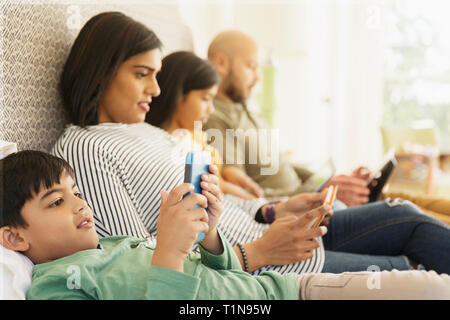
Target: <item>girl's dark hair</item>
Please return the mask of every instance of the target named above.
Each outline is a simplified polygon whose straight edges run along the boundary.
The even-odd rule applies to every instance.
[[[121,64],[133,56],[154,49],[161,49],[162,44],[156,34],[145,26],[120,12],[104,12],[93,17],[83,26],[72,47],[64,67],[60,82],[60,90],[64,104],[73,124],[82,126],[98,124],[98,116],[97,112],[100,98],[111,82]]]
[[[212,64],[208,61],[200,58],[193,53],[184,51],[179,51],[166,56],[162,61],[161,71],[157,74],[157,80],[161,90],[161,94],[153,99],[150,110],[146,116],[146,122],[156,126],[161,127],[169,122],[175,110],[177,104],[182,95],[187,94],[193,90],[207,89],[219,83],[219,76]]]
[[[38,151],[26,150],[9,155],[0,161],[0,227],[6,226],[19,227],[27,227],[28,225],[21,215],[21,211],[26,201],[32,199],[32,197],[39,193],[42,187],[50,188],[56,183],[60,183],[61,174],[65,171],[74,179],[74,171],[66,161],[46,153]]]

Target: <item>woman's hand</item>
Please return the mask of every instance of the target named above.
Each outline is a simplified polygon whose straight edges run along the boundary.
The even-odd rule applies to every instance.
[[[182,196],[194,189],[193,185],[188,183],[184,183],[175,188],[169,193],[163,189],[161,192],[161,200],[160,213],[157,224],[157,243],[152,260],[152,265],[157,265],[183,272],[184,260],[191,250],[199,232],[205,232],[205,234],[209,231],[208,216],[205,209],[207,205],[207,199],[204,195],[193,193],[184,198]],[[192,209],[196,204],[201,208]]]
[[[319,193],[302,193],[297,195],[290,198],[286,201],[278,203],[275,207],[275,218],[278,219],[290,215],[300,215],[315,208],[320,207],[323,203],[325,199],[327,192],[328,188],[326,188]]]
[[[230,166],[226,166],[228,167],[223,168],[221,172],[223,179],[231,183],[246,189],[250,190],[257,198],[264,197],[264,192],[262,188],[251,178],[247,174],[241,170],[237,168]]]
[[[245,246],[250,272],[267,265],[284,265],[306,260],[313,257],[313,250],[319,247],[319,243],[315,238],[323,236],[327,231],[326,227],[309,228],[313,220],[327,214],[331,210],[322,206],[301,215],[290,215],[275,220],[261,238],[253,242],[245,244]]]

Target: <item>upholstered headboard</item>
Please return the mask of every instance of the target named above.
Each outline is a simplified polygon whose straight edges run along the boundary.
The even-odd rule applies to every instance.
[[[18,143],[18,150],[29,149],[49,151],[69,120],[63,110],[57,86],[61,71],[72,44],[80,29],[89,18],[103,11],[120,11],[143,23],[156,32],[164,45],[164,55],[176,50],[194,50],[191,32],[182,22],[176,1],[161,1],[139,0],[128,1],[72,0],[68,1],[22,0],[2,0],[0,4],[0,139]]]

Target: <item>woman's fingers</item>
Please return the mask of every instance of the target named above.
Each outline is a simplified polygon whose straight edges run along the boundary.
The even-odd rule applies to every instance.
[[[316,219],[319,219],[320,217],[332,214],[331,211],[331,207],[325,206],[321,206],[319,207],[314,209],[300,215],[299,214],[299,219],[298,224],[302,226],[309,225]]]

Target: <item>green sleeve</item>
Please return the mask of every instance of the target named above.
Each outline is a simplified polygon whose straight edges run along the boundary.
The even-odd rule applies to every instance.
[[[197,277],[183,273],[167,268],[159,266],[151,266],[148,281],[148,290],[145,296],[146,299],[153,300],[191,300],[196,298],[199,288],[201,280]]]
[[[221,255],[214,255],[210,253],[206,250],[200,245],[201,260],[202,264],[216,270],[242,270],[240,262],[233,249],[225,237],[221,233],[218,229],[218,233],[222,243],[224,250]]]
[[[79,289],[68,289],[66,284],[63,280],[65,279],[55,277],[55,281],[39,281],[39,280],[32,284],[26,294],[26,299],[29,300],[92,300],[97,298],[91,296],[84,291]]]

